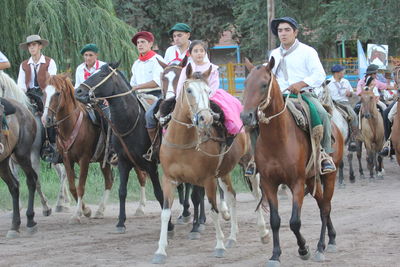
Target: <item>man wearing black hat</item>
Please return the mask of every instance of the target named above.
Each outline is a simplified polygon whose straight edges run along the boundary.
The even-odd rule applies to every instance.
[[[99,50],[96,44],[90,43],[92,44],[87,44],[80,50],[80,54],[84,57],[84,62],[77,67],[75,77],[75,88],[76,88],[87,79],[102,66],[107,63],[102,61],[98,60],[98,54]]]
[[[345,68],[340,65],[333,65],[331,71],[333,76],[329,79],[330,83],[327,86],[333,101],[341,108],[346,111],[346,112],[350,118],[350,123],[349,127],[351,130],[350,140],[348,149],[351,151],[356,151],[357,146],[356,145],[356,139],[358,132],[358,117],[349,102],[348,97],[352,96],[353,89],[349,81],[346,79],[344,77]]]
[[[333,152],[331,141],[331,126],[330,119],[328,114],[319,101],[313,93],[313,88],[321,86],[325,79],[326,75],[315,49],[298,41],[297,36],[299,27],[297,21],[290,17],[282,17],[271,21],[271,30],[274,35],[278,36],[281,43],[280,47],[273,50],[270,56],[274,58],[276,63],[272,71],[276,76],[277,80],[282,91],[288,90],[295,94],[302,92],[314,105],[320,117],[323,124],[323,137],[321,143],[323,149],[323,153],[328,154]],[[327,155],[327,158],[321,162],[321,169],[324,174],[336,170],[332,158]]]

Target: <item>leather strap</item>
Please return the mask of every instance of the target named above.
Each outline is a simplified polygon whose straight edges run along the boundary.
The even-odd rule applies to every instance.
[[[76,122],[73,130],[71,134],[67,140],[63,140],[60,134],[57,135],[57,139],[61,145],[64,153],[67,153],[75,141],[81,127],[83,119],[83,113],[84,112],[80,111],[79,116]]]

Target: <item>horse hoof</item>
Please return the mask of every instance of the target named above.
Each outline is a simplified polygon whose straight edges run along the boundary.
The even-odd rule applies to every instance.
[[[7,233],[6,238],[12,239],[14,238],[18,238],[20,235],[19,231],[11,230],[10,229]]]
[[[191,215],[190,217],[190,215],[185,217],[185,216],[180,215],[177,220],[176,224],[179,225],[184,225],[190,222]]]
[[[378,173],[377,175],[377,179],[380,180],[384,180],[384,177],[382,173]]]
[[[225,249],[215,249],[214,254],[214,256],[218,258],[222,258],[224,257]]]
[[[70,212],[70,208],[66,206],[56,206],[55,211],[55,212],[59,213],[64,212]]]
[[[167,234],[168,238],[173,238],[175,233],[175,231],[173,230],[170,231],[169,230]]]
[[[78,216],[74,216],[70,218],[69,223],[69,224],[73,224],[71,225],[76,224],[80,224],[81,222],[79,217]]]
[[[228,248],[232,248],[236,245],[236,241],[232,239],[228,239],[226,243],[225,242],[225,247]]]
[[[190,232],[189,235],[189,240],[199,240],[201,236],[202,235],[198,232]]]
[[[123,227],[116,227],[116,233],[119,234],[124,234],[126,231],[126,227],[122,226]]]
[[[36,224],[35,226],[31,227],[27,227],[27,231],[29,235],[33,235],[38,232],[38,228]]]
[[[101,211],[96,211],[96,212],[93,218],[96,219],[103,219],[104,217],[104,213]]]
[[[266,235],[260,238],[261,239],[261,243],[264,244],[268,244],[269,243],[271,238],[270,237],[269,233],[266,234]]]
[[[300,252],[299,250],[299,255],[302,260],[309,260],[311,256],[310,250],[309,249],[307,245],[305,249],[306,251],[306,252],[303,256]]]
[[[198,230],[200,233],[204,231],[205,231],[206,227],[205,224],[200,224],[198,228]]]
[[[321,262],[325,261],[325,257],[324,254],[318,251],[316,251],[316,253],[313,258],[313,260],[317,262]]]
[[[84,216],[88,218],[90,218],[91,214],[91,209],[89,207],[85,207],[84,211],[83,212]]]
[[[145,215],[144,210],[139,208],[138,208],[135,213],[134,216],[138,216],[141,217]]]
[[[221,213],[222,217],[225,221],[229,221],[231,218],[231,217],[228,211],[222,211]]]
[[[270,260],[268,261],[266,266],[269,267],[280,267],[280,261],[272,260]]]
[[[155,264],[165,264],[166,262],[167,256],[162,254],[155,254],[152,260],[152,263]]]
[[[52,213],[52,209],[50,208],[47,210],[43,210],[42,212],[43,216],[45,216],[46,217],[51,215]]]
[[[332,244],[328,244],[328,245],[325,251],[329,253],[335,253],[337,252],[337,248],[336,245]]]

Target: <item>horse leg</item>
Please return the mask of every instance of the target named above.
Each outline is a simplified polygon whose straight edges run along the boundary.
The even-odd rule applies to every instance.
[[[57,199],[56,206],[56,212],[67,212],[69,211],[69,207],[70,200],[69,195],[67,191],[67,186],[66,181],[67,183],[67,177],[65,168],[63,164],[52,164],[52,166],[56,172],[60,180],[60,187]]]
[[[118,157],[119,158],[118,163],[118,168],[120,177],[119,194],[119,213],[118,222],[116,226],[116,232],[119,233],[125,233],[126,227],[125,228],[126,215],[126,211],[125,204],[126,206],[127,189],[127,185],[129,177],[129,173],[132,169],[132,165],[123,156],[119,154]]]
[[[217,183],[215,179],[213,178],[209,178],[205,183],[204,187],[205,189],[206,194],[210,204],[211,204],[211,211],[210,215],[213,221],[215,227],[216,233],[216,241],[217,241],[214,252],[214,256],[219,258],[224,257],[225,250],[224,241],[223,243],[224,237],[224,235],[222,231],[219,219],[216,197]]]
[[[163,206],[161,214],[161,228],[159,241],[157,250],[153,258],[152,263],[163,264],[165,263],[167,256],[166,249],[168,242],[168,235],[169,227],[171,219],[171,209],[173,204],[174,198],[174,192],[177,185],[175,181],[169,180],[169,178],[164,175],[162,179],[163,183]]]
[[[263,213],[261,208],[258,208],[256,212],[257,214],[257,226],[259,230],[259,234],[261,241],[263,244],[267,244],[269,242],[270,238],[269,231],[266,227],[266,224],[264,218]],[[262,193],[260,187],[260,179],[259,174],[257,174],[249,177],[252,187],[252,193],[257,202],[261,201],[262,195]]]
[[[383,174],[384,170],[383,169],[383,160],[382,155],[381,157],[378,153],[377,158],[377,175],[378,179],[382,180],[384,179]]]
[[[0,175],[4,181],[7,185],[10,193],[12,197],[13,209],[11,229],[7,232],[7,238],[14,238],[19,236],[19,232],[21,221],[20,217],[19,200],[19,182],[13,175],[9,167],[9,158],[0,162]]]
[[[231,219],[231,231],[227,241],[225,245],[227,249],[228,248],[231,248],[235,246],[237,238],[237,233],[239,232],[237,220],[236,197],[236,193],[233,188],[230,175],[228,173],[227,175],[222,177],[218,179],[219,183],[220,186],[226,195],[227,197],[228,205],[230,209]]]
[[[135,167],[134,167],[140,186],[140,196],[139,205],[137,209],[136,208],[135,216],[144,216],[144,208],[146,204],[146,191],[145,187],[147,175],[147,173]]]
[[[268,184],[266,178],[260,177],[261,184],[263,191],[267,197],[269,203],[270,211],[270,223],[272,231],[273,237],[273,253],[266,266],[280,266],[280,260],[281,250],[279,238],[279,230],[281,222],[281,219],[279,215],[278,208],[278,198],[277,193],[278,189],[278,185],[274,185]]]
[[[220,197],[219,210],[222,216],[225,221],[229,221],[231,217],[231,216],[229,213],[228,207],[226,202],[225,200],[225,196],[224,191],[221,187],[219,183],[219,180],[217,180],[217,185]]]
[[[105,190],[103,194],[103,196],[99,204],[99,206],[94,216],[95,219],[104,218],[104,213],[109,196],[113,183],[113,177],[111,169],[110,164],[106,164],[104,168],[102,168],[102,163],[101,161],[100,166],[101,170],[103,174],[105,185]]]
[[[375,166],[376,166],[374,156],[374,152],[371,150],[367,150],[367,166],[369,170],[370,174],[370,181],[372,181],[375,177],[374,178]]]
[[[192,185],[188,183],[185,183],[180,185],[181,187],[182,185],[181,190],[183,192],[180,192],[182,199],[180,199],[180,202],[183,207],[183,211],[181,215],[179,216],[177,220],[177,224],[181,225],[186,224],[190,221],[190,216],[191,214],[189,210],[190,206],[189,200],[190,196],[191,188],[192,190]],[[183,193],[184,190],[184,195]]]
[[[73,216],[73,220],[79,221],[79,217],[83,214],[86,218],[91,216],[91,210],[87,205],[86,207],[83,201],[83,198],[85,190],[85,185],[88,172],[89,162],[90,161],[85,158],[85,159],[81,159],[79,163],[80,167],[80,171],[79,175],[77,191],[76,190],[77,196],[77,203],[76,210]]]
[[[338,178],[339,182],[339,188],[343,188],[345,187],[344,180],[344,174],[343,172],[344,164],[343,160],[340,160],[339,165],[339,180]]]
[[[36,182],[36,188],[37,192],[40,197],[42,206],[42,210],[43,216],[49,216],[51,215],[52,211],[51,207],[49,207],[47,198],[46,197],[42,191],[41,189],[41,185],[39,179]],[[33,152],[31,154],[31,160],[32,166],[36,173],[39,174],[40,172],[40,160],[39,153]]]
[[[204,231],[205,229],[206,218],[205,211],[205,202],[204,204],[205,191],[204,187],[200,187],[199,189],[200,193],[200,211],[199,220],[200,224],[199,231]]]
[[[80,217],[82,213],[81,214],[80,204],[81,204],[78,200],[78,196],[77,189],[75,184],[75,180],[74,163],[70,162],[69,156],[65,155],[63,159],[65,166],[66,171],[69,184],[70,193],[71,193],[77,203],[77,205],[75,211],[71,217],[70,222],[71,223],[80,223]]]
[[[352,152],[348,152],[347,156],[349,167],[349,179],[351,183],[355,183],[355,178],[352,162],[353,158],[353,154]]]
[[[296,236],[298,247],[299,247],[298,252],[301,259],[306,260],[310,259],[310,254],[308,246],[306,246],[306,242],[304,238],[300,232],[301,224],[301,210],[303,202],[304,196],[304,182],[303,184],[304,179],[299,178],[297,182],[292,189],[292,193],[293,197],[292,202],[292,212],[290,222],[290,228]]]
[[[359,165],[359,169],[360,179],[365,179],[364,172],[363,174],[362,160],[361,162],[362,154],[362,142],[357,141],[359,142],[357,142],[358,146],[357,153],[357,157]]]
[[[193,226],[191,231],[189,234],[189,239],[193,240],[198,239],[200,239],[200,232],[199,209],[201,198],[201,187],[194,185],[193,186],[191,196],[194,211],[193,220]]]

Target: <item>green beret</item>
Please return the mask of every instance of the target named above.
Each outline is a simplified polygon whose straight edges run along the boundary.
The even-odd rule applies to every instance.
[[[171,36],[172,35],[174,31],[189,32],[191,32],[191,27],[184,23],[178,23],[174,25],[168,32],[168,34]]]
[[[82,56],[85,52],[89,51],[93,51],[94,53],[98,53],[99,50],[96,44],[86,44],[80,51],[80,53]]]

